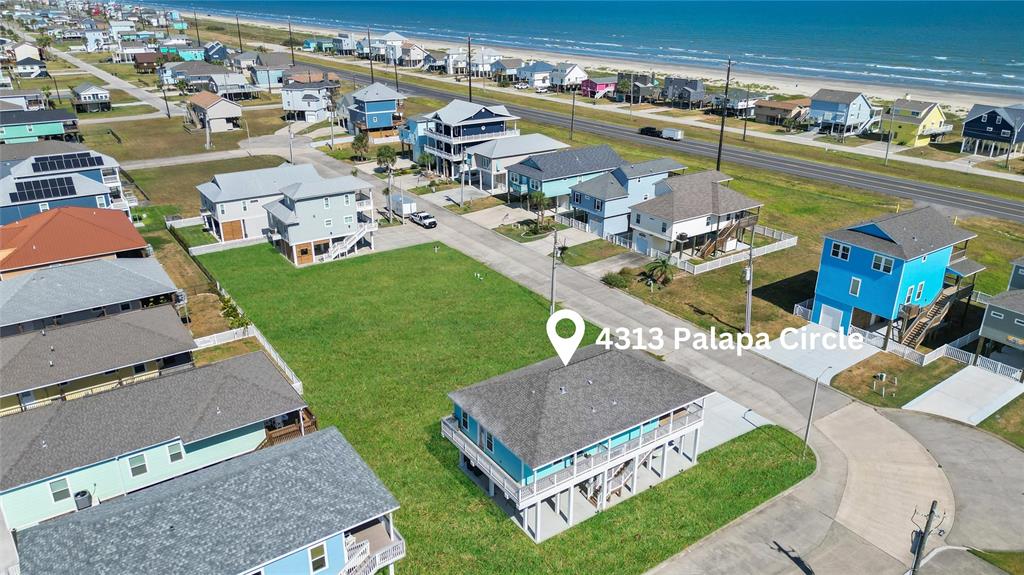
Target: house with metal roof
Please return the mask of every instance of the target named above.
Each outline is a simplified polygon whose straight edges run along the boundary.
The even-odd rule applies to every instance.
[[[534,61],[519,67],[517,71],[517,76],[519,80],[525,83],[531,88],[546,88],[550,86],[552,73],[555,68],[553,65],[544,61]]]
[[[263,236],[268,228],[267,214],[263,206],[282,197],[281,189],[295,183],[317,181],[321,178],[312,165],[306,164],[295,165],[283,163],[277,167],[220,174],[216,174],[211,181],[196,186],[200,196],[200,215],[204,218],[205,226],[221,242],[225,242]]]
[[[989,298],[985,303],[985,311],[979,333],[979,339],[972,363],[976,365],[984,357],[991,357],[997,353],[1001,363],[1009,363],[1021,368],[1024,355],[1024,256],[1011,262],[1012,270],[1006,291]],[[1019,376],[1024,384],[1024,369]],[[1016,361],[1010,360],[1008,356],[1013,356]]]
[[[60,326],[51,326],[0,339],[0,416],[15,414],[57,401],[72,400],[158,376],[163,371],[190,364],[195,344],[190,332],[182,323],[173,305],[160,305]]]
[[[498,139],[515,137],[520,135],[517,123],[519,117],[511,114],[504,105],[484,105],[456,99],[450,102],[440,109],[425,115],[424,133],[426,137],[421,150],[413,149],[413,158],[418,158],[425,152],[434,157],[434,171],[449,177],[457,178],[468,172],[466,153],[468,148],[479,144]]]
[[[762,204],[728,187],[731,177],[714,169],[691,174],[669,177],[656,182],[651,199],[633,205],[629,214],[634,250],[648,255],[675,254],[679,257],[709,258],[738,249],[741,241],[747,233],[752,233]]]
[[[185,367],[157,378],[122,386],[71,401],[59,401],[0,418],[0,433],[4,438],[4,457],[0,459],[0,509],[9,528],[21,530],[52,518],[97,505],[101,508],[116,498],[277,443],[282,443],[315,430],[316,423],[303,400],[266,355],[260,350],[197,368]]]
[[[968,113],[963,124],[961,152],[993,157],[1003,155],[1008,156],[1013,153],[1024,153],[1024,103],[1001,107],[982,104],[975,104]]]
[[[441,421],[442,434],[458,448],[460,467],[493,498],[536,543],[584,520],[605,509],[696,464],[705,401],[714,391],[643,352],[607,350],[597,344],[578,350],[566,365],[557,356],[450,393],[454,413]]]
[[[811,98],[811,103],[808,115],[818,126],[819,132],[843,136],[859,134],[869,129],[880,120],[882,109],[872,105],[863,93],[849,91],[829,89],[820,89]]]
[[[330,81],[316,81],[314,82],[293,82],[285,84],[281,89],[282,101],[282,107],[289,119],[312,123],[323,121],[330,117],[332,109],[334,90],[339,87],[337,83]]]
[[[242,574],[294,574],[321,573],[368,574],[392,569],[406,554],[405,542],[393,523],[399,503],[336,428],[328,428],[285,443],[239,457],[18,533],[22,575],[53,575],[72,572],[84,575],[108,572],[159,575],[172,572]]]
[[[52,139],[68,141],[78,141],[79,129],[77,115],[64,110],[54,110],[40,109],[35,111],[19,110],[0,110],[0,144],[6,144],[30,142]]]
[[[86,82],[72,88],[72,103],[76,112],[81,113],[108,111],[111,109],[110,91],[106,89]]]
[[[590,231],[602,237],[612,235],[627,234],[630,227],[630,210],[633,205],[655,197],[658,183],[668,177],[673,172],[682,170],[686,167],[669,158],[662,158],[638,163],[626,163],[610,171],[572,186],[569,202],[573,218],[584,223]]]
[[[291,184],[280,189],[282,195],[278,200],[265,203],[264,208],[268,215],[268,236],[280,253],[296,266],[325,262],[345,257],[362,248],[374,249],[373,233],[378,228],[373,216],[372,186],[368,183],[352,175],[327,179],[323,178]]]
[[[185,292],[180,292],[156,258],[137,258],[98,259],[68,264],[53,265],[0,281],[0,338],[94,319],[167,303],[178,305],[185,303]]]
[[[894,101],[887,111],[882,115],[879,129],[884,138],[891,138],[891,142],[899,145],[911,147],[923,146],[936,141],[940,141],[944,135],[950,133],[953,128],[952,124],[946,121],[945,114],[937,103],[902,98]]]
[[[962,314],[951,312],[954,307],[968,301],[973,292],[974,277],[985,267],[967,258],[967,244],[977,235],[957,227],[933,207],[924,207],[883,216],[825,234],[810,320],[845,334],[856,329],[884,333],[886,347],[891,340],[915,349],[930,332],[950,321],[956,321]]]
[[[560,62],[553,67],[550,76],[550,84],[557,89],[561,91],[567,91],[579,88],[583,81],[587,80],[588,74],[583,67],[571,62]]]
[[[627,163],[608,144],[581,148],[572,148],[549,153],[531,156],[508,167],[510,192],[519,198],[526,197],[533,193],[541,193],[553,202],[556,210],[562,211],[568,209],[573,186],[611,171]]]
[[[507,138],[500,138],[472,146],[466,149],[467,161],[472,180],[484,191],[494,192],[496,190],[507,191],[507,167],[531,156],[568,148],[568,145],[542,134],[525,134]]]
[[[365,131],[371,138],[392,137],[396,134],[397,127],[402,123],[405,96],[384,84],[377,82],[340,97],[337,107],[343,126],[351,133],[356,134]]]

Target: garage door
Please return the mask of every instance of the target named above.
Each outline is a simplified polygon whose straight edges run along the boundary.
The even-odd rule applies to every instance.
[[[231,221],[222,223],[223,240],[228,241],[242,239],[243,235],[242,230],[241,221]]]
[[[828,328],[838,332],[842,332],[842,326],[843,312],[836,308],[822,304],[818,323]]]

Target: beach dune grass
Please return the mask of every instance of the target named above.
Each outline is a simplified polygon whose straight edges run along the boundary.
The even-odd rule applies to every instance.
[[[458,468],[458,451],[439,434],[439,420],[452,410],[446,393],[553,355],[544,330],[549,304],[536,294],[442,244],[436,254],[433,243],[301,269],[295,268],[264,244],[199,257],[304,381],[305,395],[321,427],[337,426],[402,504],[395,523],[408,542],[408,554],[399,567],[404,573],[431,574],[454,572],[480,574],[539,573],[617,574],[642,572],[804,478],[815,468],[811,457],[801,463],[798,438],[778,427],[761,428],[704,454],[697,467],[542,544],[533,544]],[[584,342],[594,341],[597,329],[589,325]]]

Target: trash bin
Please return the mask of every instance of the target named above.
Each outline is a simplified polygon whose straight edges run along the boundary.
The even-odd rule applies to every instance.
[[[82,490],[74,494],[76,509],[80,511],[85,509],[91,507],[91,495],[87,490]]]

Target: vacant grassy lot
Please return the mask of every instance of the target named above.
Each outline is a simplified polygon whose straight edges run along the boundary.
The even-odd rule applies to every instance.
[[[77,113],[79,120],[92,120],[149,114],[157,111],[154,107],[141,103],[134,105],[112,107],[110,110],[97,112]],[[64,106],[57,105],[56,107],[66,110],[70,112],[74,112],[73,106],[66,100]]]
[[[100,87],[106,82],[90,74],[83,72],[82,74],[64,75],[56,76],[45,78],[21,79],[17,77],[13,78],[15,89],[28,89],[48,90],[53,91],[55,84],[61,91],[61,97],[66,98],[72,88],[84,82],[89,82]],[[57,100],[57,94],[52,94],[52,99]]]
[[[185,131],[181,118],[160,118],[155,119],[113,124],[109,126],[94,124],[80,127],[84,143],[91,148],[115,157],[122,162],[136,160],[204,153],[205,135],[200,131],[189,133]],[[280,109],[246,111],[243,115],[243,122],[247,123],[252,136],[267,135],[285,126]],[[239,142],[246,138],[246,131],[242,129],[212,135],[213,149],[236,149]],[[118,141],[108,133],[108,128],[113,129],[122,141]]]
[[[1024,575],[1024,552],[986,551],[971,549],[970,552],[976,556],[1001,569],[1011,575]]]
[[[306,397],[322,426],[337,426],[402,503],[395,521],[411,548],[401,567],[404,572],[426,574],[457,572],[480,574],[537,573],[640,573],[808,475],[815,468],[812,461],[799,462],[799,440],[778,427],[763,428],[702,455],[699,466],[540,545],[533,544],[457,467],[457,450],[439,435],[439,419],[451,411],[447,392],[552,355],[544,330],[548,302],[490,269],[444,246],[436,255],[431,244],[296,270],[266,245],[205,255],[201,258],[305,383]],[[593,341],[597,331],[590,327],[585,341]]]
[[[1020,395],[980,423],[978,427],[997,434],[1024,449],[1024,395]]]
[[[130,174],[152,203],[175,207],[176,213],[185,217],[199,215],[199,194],[195,186],[212,179],[215,174],[251,170],[278,166],[286,161],[276,156],[248,156],[248,157],[155,168],[131,170]]]
[[[925,366],[918,366],[889,353],[881,352],[857,364],[833,378],[831,385],[869,404],[884,407],[899,408],[962,369],[964,365],[951,359],[941,358]],[[881,384],[877,390],[872,390],[873,377],[878,373],[887,373],[885,388],[886,397],[880,396]]]
[[[570,247],[563,251],[562,256],[562,260],[566,265],[573,266],[581,266],[608,258],[628,251],[627,249],[607,241],[601,239],[597,239]]]

